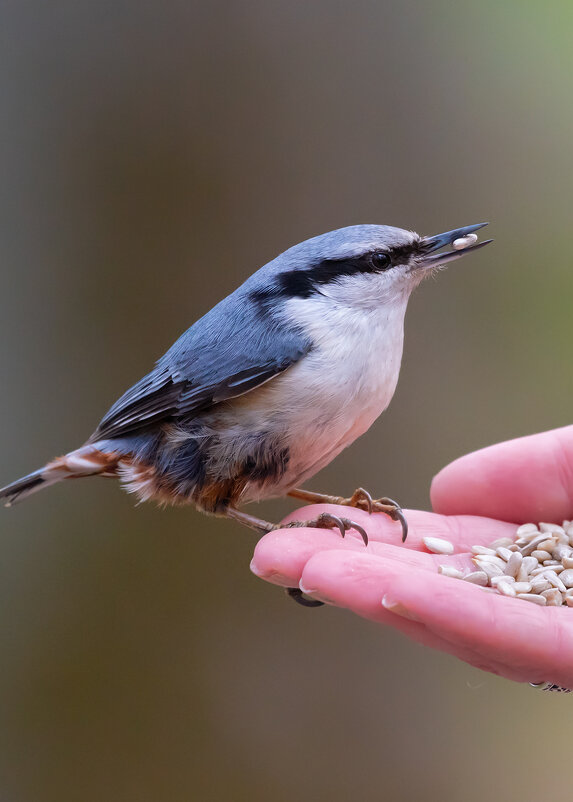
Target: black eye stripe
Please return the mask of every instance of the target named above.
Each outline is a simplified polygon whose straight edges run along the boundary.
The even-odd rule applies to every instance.
[[[362,273],[379,273],[386,272],[394,266],[407,263],[414,255],[420,252],[420,247],[417,241],[410,244],[391,248],[384,250],[376,250],[353,258],[338,260],[325,260],[305,270],[295,269],[281,273],[276,278],[276,283],[271,287],[264,290],[258,290],[251,294],[251,300],[264,305],[273,298],[296,297],[307,298],[320,291],[320,286],[335,282],[344,277]],[[388,257],[388,265],[383,257]]]
[[[421,254],[423,252],[419,242],[417,240],[410,244],[393,247],[386,251],[391,257],[393,264],[405,264],[414,256]]]

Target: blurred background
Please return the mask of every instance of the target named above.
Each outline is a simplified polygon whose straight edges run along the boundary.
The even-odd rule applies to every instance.
[[[429,234],[487,219],[495,244],[420,287],[409,307],[402,378],[390,409],[372,430],[310,484],[314,488],[349,494],[359,484],[427,509],[430,479],[448,460],[492,442],[572,422],[573,282],[571,243],[573,109],[571,98],[573,7],[568,3],[377,0],[351,2],[138,0],[4,0],[0,9],[0,243],[2,286],[0,294],[0,485],[83,441],[116,397],[142,375],[181,332],[258,267],[292,244],[323,231],[355,223],[387,223]],[[571,699],[544,695],[473,669],[336,609],[304,610],[248,572],[255,537],[231,522],[205,519],[193,510],[138,506],[113,483],[95,480],[57,487],[0,516],[0,799],[7,802],[179,802],[201,800],[480,800],[487,795],[528,800],[567,789],[558,768],[570,759]],[[257,510],[278,520],[293,504],[278,501]]]

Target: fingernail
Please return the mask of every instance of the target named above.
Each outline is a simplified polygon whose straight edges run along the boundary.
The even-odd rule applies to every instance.
[[[263,572],[258,569],[255,563],[255,560],[253,559],[250,564],[250,569],[252,573],[261,578],[265,576]]]
[[[382,599],[382,606],[390,612],[410,620],[418,621],[419,620],[415,614],[401,603],[392,599],[386,594]]]
[[[304,587],[302,580],[299,584],[300,590],[306,595],[310,596],[314,599],[322,602],[326,604],[334,604],[334,602],[323,594],[319,593],[317,589]]]
[[[287,587],[292,586],[292,578],[272,569],[264,570],[261,569],[256,565],[254,557],[249,566],[252,573],[262,579],[269,582]]]

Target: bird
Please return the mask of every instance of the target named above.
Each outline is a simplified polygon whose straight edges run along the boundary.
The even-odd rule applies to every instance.
[[[141,501],[154,500],[162,504],[190,503],[206,514],[229,517],[264,534],[277,526],[248,514],[239,508],[248,503],[287,495],[311,503],[330,502],[386,513],[401,523],[404,539],[408,526],[399,504],[388,498],[375,499],[361,487],[349,498],[316,493],[300,487],[365,432],[389,405],[397,385],[403,350],[404,318],[409,296],[424,278],[457,259],[488,244],[491,240],[476,242],[481,223],[426,237],[394,226],[368,224],[347,226],[306,240],[288,249],[259,269],[184,332],[147,374],[116,401],[84,444],[1,489],[0,496],[8,506],[60,481],[91,476],[115,477]],[[352,527],[367,541],[365,529],[347,518],[324,513],[316,519],[295,524],[338,527],[342,535]],[[303,602],[297,589],[289,589],[294,599]]]

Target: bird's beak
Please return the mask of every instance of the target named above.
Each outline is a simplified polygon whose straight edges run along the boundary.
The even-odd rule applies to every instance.
[[[451,245],[457,240],[461,240],[471,234],[489,224],[487,223],[481,223],[460,228],[429,237],[423,237],[419,244],[422,255],[420,262],[423,267],[432,267],[442,265],[459,258],[469,252],[477,250],[490,243],[492,239],[487,240],[480,242],[471,242],[465,247],[462,242],[455,250],[438,253],[433,253],[446,246]]]

